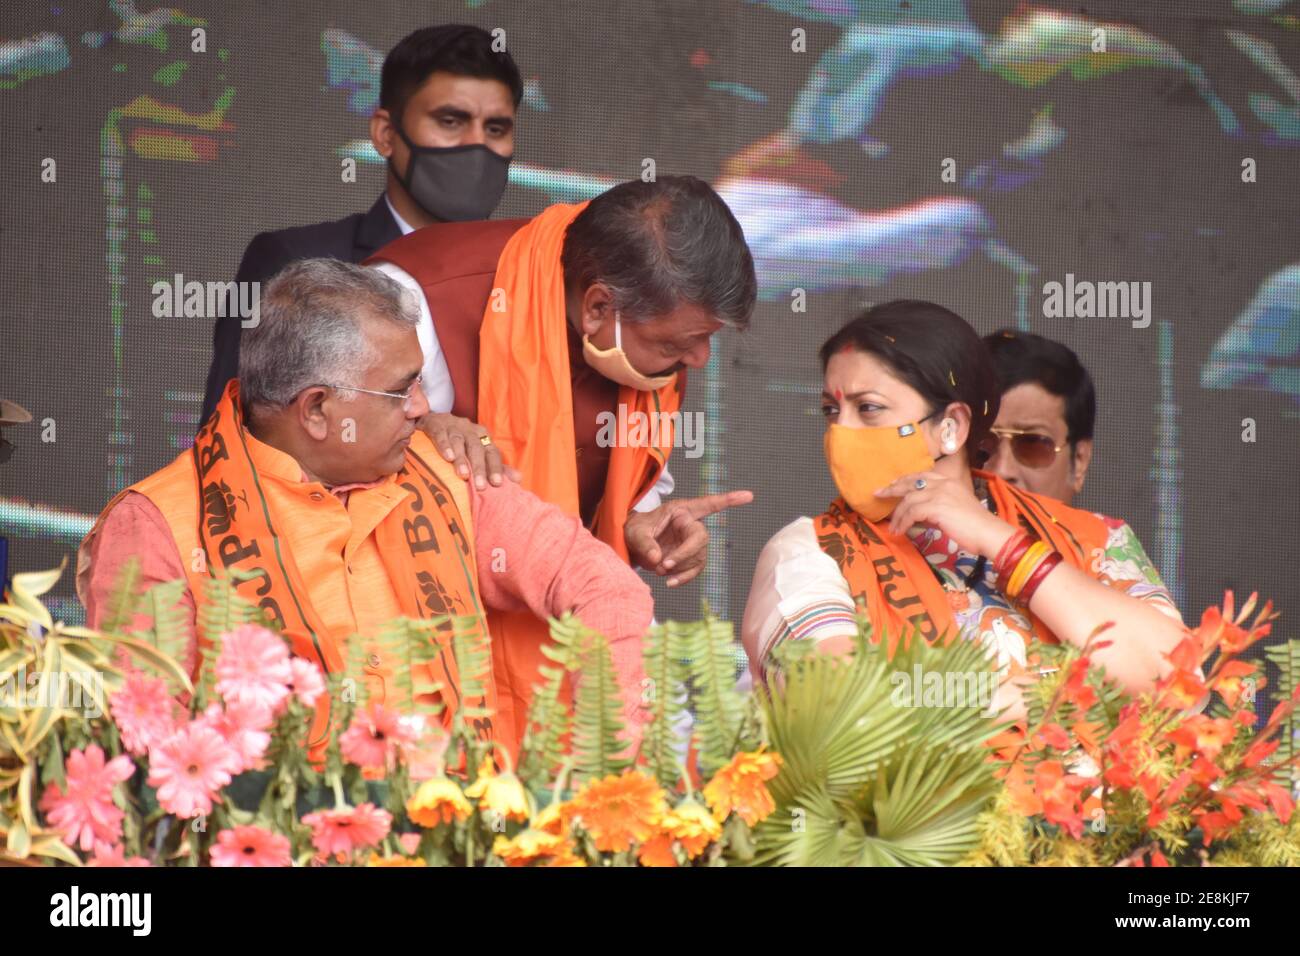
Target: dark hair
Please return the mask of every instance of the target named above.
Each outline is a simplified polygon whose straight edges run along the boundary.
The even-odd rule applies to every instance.
[[[991,359],[976,331],[959,315],[934,303],[918,300],[894,300],[867,309],[827,340],[819,352],[824,372],[832,356],[847,347],[874,355],[888,365],[895,375],[923,396],[931,414],[953,402],[965,403],[971,409],[971,425],[965,448],[972,451],[988,433],[997,416],[1001,397]]]
[[[616,308],[626,313],[630,322],[665,314],[685,303],[699,306],[730,327],[746,329],[757,300],[757,283],[753,259],[738,221],[718,194],[706,182],[695,177],[671,175],[649,182],[634,180],[614,187],[597,197],[569,224],[563,244],[562,267],[567,291],[583,290],[598,280],[609,287]]]
[[[487,31],[472,25],[450,24],[419,29],[403,38],[388,54],[383,63],[381,75],[380,105],[399,123],[408,100],[434,72],[498,80],[510,89],[516,108],[522,100],[523,84],[519,70],[508,51],[495,52],[492,48],[493,38]]]
[[[1079,440],[1093,438],[1096,409],[1095,389],[1091,376],[1073,351],[1061,343],[1030,333],[1002,329],[984,338],[998,377],[1001,393],[1024,383],[1036,383],[1052,394],[1064,398],[1068,442],[1073,445]]]

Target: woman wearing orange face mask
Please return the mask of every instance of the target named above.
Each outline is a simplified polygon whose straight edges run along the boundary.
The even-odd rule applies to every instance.
[[[776,534],[761,552],[742,627],[742,638],[757,676],[775,646],[790,639],[810,640],[829,653],[848,649],[856,632],[854,605],[864,606],[876,634],[886,633],[892,642],[916,628],[928,641],[954,630],[964,638],[981,640],[1004,668],[1023,663],[1032,640],[1083,645],[1097,626],[1112,620],[1116,625],[1104,635],[1111,643],[1092,659],[1133,693],[1149,688],[1170,667],[1164,657],[1185,634],[1179,612],[1128,524],[1011,487],[994,475],[972,469],[968,449],[976,448],[996,419],[1000,394],[990,359],[980,338],[961,317],[935,304],[901,299],[869,309],[829,339],[821,349],[824,378],[825,453],[841,496],[820,516],[799,518]],[[1007,682],[993,702],[1015,719],[1024,713],[1017,689]]]

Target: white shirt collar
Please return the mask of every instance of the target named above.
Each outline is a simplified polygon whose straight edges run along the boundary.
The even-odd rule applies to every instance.
[[[414,231],[414,227],[409,224],[398,212],[393,205],[386,192],[384,198],[389,210],[398,226],[402,235],[406,235]]]

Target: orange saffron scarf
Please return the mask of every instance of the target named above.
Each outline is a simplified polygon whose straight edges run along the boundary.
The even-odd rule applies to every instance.
[[[813,521],[820,548],[837,562],[857,605],[864,608],[877,636],[883,630],[888,636],[891,656],[899,638],[912,634],[914,628],[928,643],[943,635],[948,640],[955,635],[955,618],[943,587],[931,571],[927,561],[905,534],[891,535],[887,521],[868,522],[840,498]],[[1060,552],[1065,562],[1085,571],[1103,550],[1108,536],[1104,522],[1097,516],[1051,499],[1019,490],[994,475],[974,470],[972,474],[985,479],[998,516]],[[1034,615],[1028,614],[1038,640],[1057,644],[1058,638]]]
[[[294,654],[316,663],[327,676],[345,670],[345,635],[330,634],[310,605],[309,590],[275,528],[293,516],[272,514],[249,453],[248,436],[238,396],[238,381],[231,381],[214,413],[197,435],[192,453],[200,500],[198,539],[206,554],[206,574],[189,566],[190,588],[198,607],[204,599],[204,578],[236,570],[252,576],[233,582],[238,593],[263,609],[269,619],[290,641]],[[484,618],[478,591],[476,561],[467,522],[447,482],[420,455],[408,448],[405,462],[395,481],[410,494],[376,527],[377,546],[406,618],[431,620],[445,615]],[[489,700],[460,701],[458,671],[450,644],[450,621],[437,626],[433,640],[439,648],[426,676],[440,685],[447,720],[459,705],[492,708],[491,680],[487,681]],[[323,757],[331,726],[330,701],[322,694],[308,740],[313,760]],[[492,738],[491,718],[475,722],[480,738]],[[199,633],[200,648],[206,643]]]
[[[565,285],[560,261],[566,228],[588,204],[553,204],[512,235],[501,254],[480,331],[479,419],[509,462],[522,472],[524,487],[576,517],[580,511]],[[604,492],[591,531],[628,561],[623,532],[630,509],[653,486],[668,459],[673,441],[672,426],[652,429],[649,442],[616,444],[612,449]],[[539,680],[538,667],[549,663],[540,650],[550,635],[546,624],[527,612],[488,614],[502,723],[512,714],[519,739],[523,735],[532,685]],[[621,386],[617,400],[632,421],[634,413],[668,415],[680,409],[682,374],[674,382],[652,393]]]

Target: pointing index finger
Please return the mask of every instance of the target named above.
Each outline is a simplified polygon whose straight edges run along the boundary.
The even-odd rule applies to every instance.
[[[733,507],[750,503],[755,499],[751,490],[737,490],[718,494],[696,498],[682,503],[688,512],[693,518],[700,519]]]

